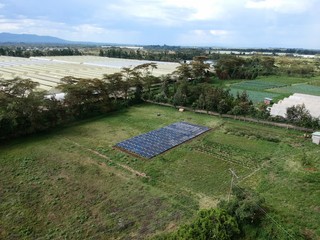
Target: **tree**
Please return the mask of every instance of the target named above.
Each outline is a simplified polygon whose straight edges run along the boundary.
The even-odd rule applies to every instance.
[[[201,56],[197,56],[196,58],[195,56],[192,62],[191,61],[192,77],[195,79],[199,82],[204,82],[208,80],[210,75],[209,73],[210,65],[210,64],[204,62],[207,60],[207,57]]]
[[[144,87],[150,90],[150,88],[155,79],[152,75],[152,71],[157,68],[157,64],[155,63],[146,63],[137,66],[133,68],[131,72],[132,76],[131,80],[133,84],[134,90],[135,88],[134,97],[134,102],[139,102],[142,100]]]
[[[192,78],[192,70],[190,64],[184,63],[183,63],[179,65],[173,73],[177,75],[179,80],[183,80],[186,81],[191,78]]]
[[[266,209],[264,205],[265,203],[265,199],[255,192],[251,190],[239,187],[235,185],[232,190],[234,197],[230,202],[222,201],[219,205],[220,208],[224,209],[231,215],[236,217],[240,226],[243,226],[247,224],[259,224],[265,215],[266,213]]]
[[[0,80],[0,125],[2,136],[18,135],[30,133],[46,128],[44,125],[43,121],[41,121],[42,115],[45,110],[43,107],[44,92],[36,89],[39,84],[34,82],[29,79],[16,78],[9,80]]]
[[[248,80],[255,79],[259,75],[268,75],[272,74],[275,70],[274,59],[270,57],[257,57],[245,58],[233,56],[225,56],[219,59],[215,67],[216,74],[218,78],[223,80],[232,79],[250,79]]]
[[[111,102],[110,104],[108,85],[105,81],[98,79],[86,79],[71,77],[70,76],[62,79],[60,84],[56,87],[66,94],[64,101],[70,114],[77,118],[81,118],[103,112],[108,112],[112,107]]]
[[[112,95],[115,101],[125,92],[125,97],[127,97],[127,88],[123,88],[124,84],[123,83],[122,77],[123,79],[123,74],[121,73],[115,73],[111,74],[104,74],[103,76],[103,80],[105,80],[108,86],[109,94]],[[124,90],[126,91],[123,91]]]
[[[175,106],[182,105],[180,106],[185,106],[188,100],[187,96],[188,94],[188,86],[187,82],[184,81],[179,84],[178,88],[173,97],[173,105]]]
[[[246,91],[245,91],[240,92],[242,93],[238,92],[234,101],[234,108],[232,109],[232,113],[235,115],[245,115],[251,112],[253,108],[253,103],[250,99],[249,96]]]
[[[232,239],[240,233],[236,219],[230,215],[225,210],[221,209],[211,209],[207,210],[201,210],[198,215],[194,222],[189,225],[182,226],[174,235],[168,239],[184,239],[205,240],[209,239],[220,240],[227,240]]]
[[[310,127],[314,129],[320,127],[320,120],[316,118],[313,118],[310,113],[306,108],[304,104],[300,105],[298,105],[287,108],[286,115],[286,117],[288,121],[303,127]]]

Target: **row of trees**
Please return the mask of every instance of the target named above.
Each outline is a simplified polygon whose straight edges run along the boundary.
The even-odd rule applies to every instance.
[[[210,65],[205,62],[206,58],[204,57],[196,57],[193,62],[180,64],[172,75],[163,78],[161,84],[157,90],[150,92],[148,91],[144,93],[143,97],[150,100],[166,103],[170,103],[176,106],[187,106],[192,108],[218,112],[222,114],[228,113],[238,115],[245,115],[250,113],[254,110],[252,102],[246,92],[239,93],[235,96],[227,89],[212,86],[209,82],[213,74],[210,70]]]
[[[65,94],[65,99],[59,102],[54,96],[48,97],[45,92],[37,90],[38,84],[26,79],[0,80],[0,133],[2,138],[27,134],[43,130],[74,119],[79,119],[111,111],[120,107],[136,103],[146,99],[159,102],[170,103],[176,106],[186,106],[207,111],[213,111],[221,114],[248,115],[266,119],[269,115],[264,104],[258,108],[254,106],[247,93],[244,91],[235,95],[231,94],[228,89],[212,86],[209,82],[212,75],[209,64],[205,63],[206,57],[197,57],[190,63],[181,64],[172,75],[168,75],[161,78],[153,76],[152,71],[158,66],[154,63],[148,63],[129,68],[123,68],[120,72],[103,75],[101,79],[88,79],[76,78],[71,76],[63,78],[58,86],[59,90]],[[320,125],[319,120],[311,117],[304,107],[296,106],[288,109],[288,121],[304,127],[316,128]],[[267,67],[272,67],[272,59],[263,59],[258,63]]]
[[[166,103],[170,103],[176,106],[186,106],[201,110],[212,111],[222,114],[245,115],[253,113],[255,109],[252,102],[249,97],[246,91],[238,92],[236,96],[230,93],[229,89],[222,89],[224,88],[210,86],[209,84],[204,84],[196,86],[191,85],[186,82],[175,83],[174,87],[170,89],[167,83],[163,82],[159,94],[151,95],[149,99],[154,101]]]
[[[104,76],[100,79],[89,79],[77,78],[70,76],[63,78],[57,87],[65,96],[63,100],[56,99],[55,95],[50,95],[44,91],[38,89],[39,84],[27,79],[16,78],[11,80],[0,80],[0,139],[4,139],[32,133],[48,129],[67,122],[77,119],[82,119],[88,117],[106,113],[127,105],[142,101],[143,92],[151,91],[151,86],[160,80],[152,75],[152,71],[157,65],[152,63],[147,63],[131,68],[123,68],[121,72]]]
[[[160,61],[175,62],[179,62],[187,60],[191,60],[196,57],[206,55],[210,59],[219,59],[221,54],[213,53],[209,53],[205,49],[195,48],[191,48],[169,47],[163,48],[155,46],[147,46],[142,49],[134,49],[126,48],[112,47],[105,49],[100,49],[99,56],[108,57],[121,58],[136,59],[143,60]]]
[[[223,80],[234,79],[247,79],[249,80],[254,79],[259,76],[278,75],[294,76],[298,76],[309,77],[314,75],[317,67],[317,62],[304,61],[300,59],[294,59],[286,57],[277,58],[277,62],[274,57],[265,57],[260,56],[246,57],[239,57],[230,55],[226,55],[218,60],[215,69],[216,75],[219,79]]]
[[[82,55],[81,51],[80,51],[76,48],[65,47],[61,48],[61,47],[40,48],[21,47],[0,47],[0,55],[7,56],[20,57],[24,57],[28,58],[34,56],[69,56]]]
[[[231,56],[226,56],[220,59],[215,67],[217,77],[222,80],[231,79],[254,79],[258,76],[262,76],[274,74],[276,69],[275,66],[275,59],[272,57],[253,57],[247,58]]]

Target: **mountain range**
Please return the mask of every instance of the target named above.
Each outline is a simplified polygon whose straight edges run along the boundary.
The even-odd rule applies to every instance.
[[[65,40],[60,38],[49,36],[41,36],[33,34],[22,34],[4,33],[0,33],[0,43],[34,43],[41,44],[39,43],[48,44],[71,44],[76,42],[74,42]]]

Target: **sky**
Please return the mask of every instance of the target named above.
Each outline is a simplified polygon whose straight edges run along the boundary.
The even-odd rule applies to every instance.
[[[202,46],[221,47],[247,47],[262,48],[275,47],[320,49],[320,0],[62,0],[0,0],[0,32],[23,33],[53,36],[68,40],[126,44],[157,45]]]

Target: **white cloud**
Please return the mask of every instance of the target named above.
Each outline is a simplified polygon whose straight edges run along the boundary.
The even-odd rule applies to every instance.
[[[134,17],[134,20],[148,20],[146,21],[155,20],[148,23],[163,25],[178,25],[185,22],[196,21],[203,21],[224,19],[230,16],[231,9],[235,9],[235,5],[239,7],[242,3],[242,8],[245,0],[228,0],[230,1],[221,0],[146,0],[134,1],[130,0],[120,0],[112,4],[108,3],[103,10],[98,15],[102,17],[109,12],[116,12],[125,18]]]
[[[195,29],[197,30],[192,30],[182,34],[176,39],[177,43],[179,43],[183,45],[196,46],[194,45],[213,46],[224,45],[230,43],[233,38],[234,37],[232,32],[225,30],[209,30]]]
[[[192,0],[164,0],[163,2],[165,7],[166,6],[170,8],[172,7],[176,9],[183,9],[187,10],[187,15],[183,15],[179,16],[183,19],[186,19],[190,21],[197,20],[207,20],[218,19],[223,17],[226,11],[226,9],[223,3],[225,2],[218,0],[200,0],[196,1]]]
[[[223,30],[210,30],[210,32],[209,30],[210,34],[217,36],[224,36],[229,34],[229,31]]]
[[[262,0],[258,1],[254,0],[250,0],[248,1],[247,1],[245,6],[248,8],[255,9],[263,9],[270,10],[281,13],[301,13],[306,11],[311,8],[315,0]]]
[[[21,16],[17,19],[7,19],[0,15],[0,32],[23,33],[30,34],[47,35],[59,37],[67,40],[80,41],[107,42],[133,43],[138,41],[139,33],[132,31],[123,31],[116,29],[107,29],[94,25],[88,24],[72,25],[68,25],[64,23],[59,22],[55,22],[43,19],[36,19],[22,18]]]

